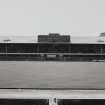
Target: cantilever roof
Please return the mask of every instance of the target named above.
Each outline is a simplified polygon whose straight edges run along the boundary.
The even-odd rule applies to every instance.
[[[0,43],[37,43],[37,36],[0,36]],[[91,37],[77,36],[78,37],[74,36],[71,36],[71,43],[84,43],[95,44],[102,43],[100,44],[105,44],[105,37],[98,37],[100,36],[96,37]]]
[[[77,36],[79,37],[71,37],[71,42],[74,43],[86,43],[93,44],[97,44],[102,43],[100,44],[105,44],[105,37],[98,37],[100,36],[96,37],[87,37],[79,36],[81,37]]]

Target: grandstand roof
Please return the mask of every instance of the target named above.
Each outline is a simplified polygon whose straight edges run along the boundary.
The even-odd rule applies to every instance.
[[[37,36],[0,36],[0,43],[37,43]],[[90,37],[86,36],[88,37],[82,36],[71,36],[71,43],[82,43],[95,44],[105,44],[105,37],[97,36],[99,37]]]

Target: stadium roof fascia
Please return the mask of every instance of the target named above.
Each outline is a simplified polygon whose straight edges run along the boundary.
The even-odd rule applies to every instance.
[[[6,36],[8,37],[4,36],[0,36],[0,43],[38,43],[37,40],[37,36],[33,37],[34,36]],[[101,36],[95,37],[91,37],[85,36],[87,37],[83,36],[79,36],[75,37],[77,36],[73,37],[75,36],[71,36],[71,42],[70,43],[73,44],[105,44],[105,37],[99,37]],[[59,44],[62,42],[53,42],[55,43],[59,43]],[[67,44],[68,43],[69,44],[69,42],[65,43]]]

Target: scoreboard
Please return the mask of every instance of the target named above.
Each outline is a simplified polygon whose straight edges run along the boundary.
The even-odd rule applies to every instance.
[[[60,43],[70,42],[70,35],[61,35],[57,33],[51,33],[47,35],[38,35],[38,42],[40,43],[44,43],[55,42],[59,42],[57,43],[61,42]]]

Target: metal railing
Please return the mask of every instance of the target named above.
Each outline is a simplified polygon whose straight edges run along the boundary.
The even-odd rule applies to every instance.
[[[6,55],[4,54],[13,55],[45,55],[43,54],[50,55],[105,55],[105,53],[14,53],[2,52],[4,53],[0,53],[0,55]]]

